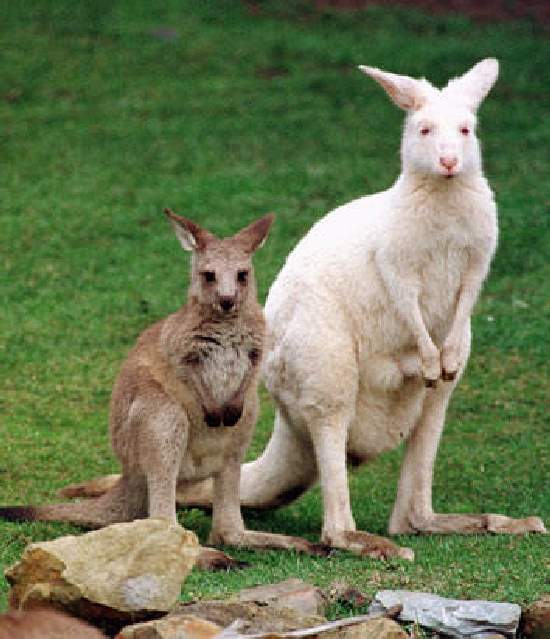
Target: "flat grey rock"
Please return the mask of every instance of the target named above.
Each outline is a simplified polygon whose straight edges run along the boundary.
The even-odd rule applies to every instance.
[[[384,611],[394,606],[401,604],[403,608],[398,618],[401,621],[415,622],[422,626],[457,639],[479,639],[491,637],[498,633],[507,638],[515,638],[521,614],[521,608],[515,604],[476,600],[472,601],[449,599],[428,593],[405,591],[386,591],[377,592],[369,610],[373,612]]]

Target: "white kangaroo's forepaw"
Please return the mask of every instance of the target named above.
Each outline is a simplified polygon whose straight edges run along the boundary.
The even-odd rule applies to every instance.
[[[451,381],[455,379],[458,373],[460,367],[460,363],[457,349],[450,346],[444,346],[441,356],[442,379],[445,381]]]
[[[427,387],[435,387],[439,378],[441,377],[441,359],[438,351],[436,350],[436,354],[427,358],[423,358],[422,365],[422,376]]]

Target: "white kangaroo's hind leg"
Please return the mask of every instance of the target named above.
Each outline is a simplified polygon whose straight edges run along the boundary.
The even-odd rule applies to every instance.
[[[292,549],[310,554],[327,554],[327,549],[301,538],[279,534],[265,532],[251,531],[246,529],[242,518],[239,497],[239,491],[241,467],[241,455],[235,454],[235,456],[228,460],[224,467],[214,479],[213,486],[213,498],[212,529],[208,540],[209,544],[238,546],[265,549]]]
[[[530,532],[546,532],[543,522],[538,516],[517,519],[495,514],[444,514],[434,513],[432,507],[432,491],[433,469],[440,437],[443,428],[447,406],[457,380],[450,384],[440,385],[436,388],[427,392],[421,416],[417,425],[407,442],[405,455],[402,464],[397,495],[389,525],[389,534],[432,533],[503,533],[518,534]]]
[[[316,423],[310,423],[310,430],[312,435],[319,472],[323,498],[324,516],[321,541],[331,547],[345,549],[361,555],[381,559],[386,559],[394,556],[410,560],[414,559],[414,554],[411,549],[398,546],[389,539],[366,532],[356,530],[356,525],[351,511],[346,462],[347,434],[350,416],[344,413],[340,413],[320,418]]]

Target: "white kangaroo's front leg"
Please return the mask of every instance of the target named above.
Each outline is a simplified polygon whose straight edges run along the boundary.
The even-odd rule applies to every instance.
[[[441,359],[439,350],[428,333],[421,311],[419,302],[421,289],[419,280],[405,264],[401,263],[393,248],[386,248],[378,251],[375,258],[376,266],[395,309],[400,318],[411,332],[416,342],[422,363],[422,374],[427,386],[434,386],[441,375]]]
[[[452,381],[456,376],[458,371],[464,364],[460,357],[463,336],[469,331],[470,318],[482,284],[487,274],[489,267],[489,254],[471,250],[468,267],[463,277],[458,296],[455,314],[451,328],[443,346],[441,354],[442,376],[445,381]]]
[[[389,529],[390,534],[426,533],[482,533],[486,532],[518,534],[529,532],[546,532],[543,522],[539,517],[528,517],[524,519],[517,519],[495,514],[439,514],[432,511],[432,495],[433,470],[439,442],[444,423],[446,409],[456,381],[452,384],[441,385],[426,395],[422,414],[415,429],[407,442],[406,452],[402,464],[397,496],[390,520]]]

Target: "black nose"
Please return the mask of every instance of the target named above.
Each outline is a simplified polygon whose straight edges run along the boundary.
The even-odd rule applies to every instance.
[[[234,307],[235,303],[233,299],[231,298],[221,298],[220,301],[220,305],[223,310],[227,312],[231,310]]]

